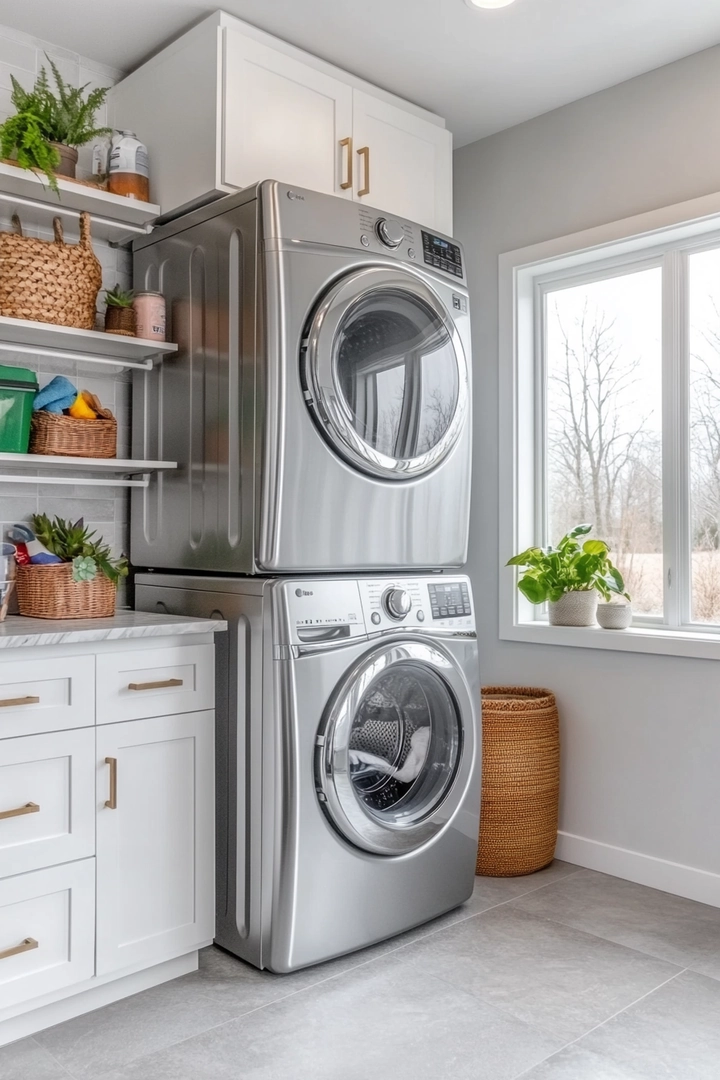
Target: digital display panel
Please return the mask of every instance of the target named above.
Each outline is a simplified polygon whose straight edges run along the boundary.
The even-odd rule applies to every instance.
[[[423,231],[422,234],[424,262],[428,265],[441,269],[458,277],[462,277],[463,270],[461,252],[459,246],[433,234]]]
[[[452,582],[445,584],[428,584],[429,595],[433,619],[441,619],[466,616],[472,615],[467,583]]]

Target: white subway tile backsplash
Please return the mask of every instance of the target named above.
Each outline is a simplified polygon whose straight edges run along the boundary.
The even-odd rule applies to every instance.
[[[0,62],[10,64],[34,74],[36,70],[37,47],[31,44],[17,41],[8,37],[4,32],[4,28],[0,28]]]

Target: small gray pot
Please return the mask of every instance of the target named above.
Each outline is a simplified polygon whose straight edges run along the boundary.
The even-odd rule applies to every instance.
[[[622,630],[626,629],[631,625],[632,619],[632,606],[628,603],[624,604],[600,603],[597,609],[597,621],[602,628],[609,630]]]
[[[549,625],[560,626],[586,627],[595,625],[598,600],[598,592],[593,590],[567,592],[557,601],[549,603]]]

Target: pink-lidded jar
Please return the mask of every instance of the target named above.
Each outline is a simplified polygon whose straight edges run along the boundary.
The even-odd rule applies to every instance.
[[[134,298],[133,304],[136,320],[136,337],[159,341],[166,341],[166,308],[164,296],[157,292],[137,292]]]

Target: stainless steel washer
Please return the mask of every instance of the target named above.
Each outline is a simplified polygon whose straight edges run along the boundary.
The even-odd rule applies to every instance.
[[[468,300],[462,249],[451,239],[346,200],[266,182],[159,227],[135,245],[135,280],[139,288],[159,289],[167,296],[169,336],[180,343],[179,355],[134,378],[135,456],[179,461],[178,473],[163,473],[133,495],[131,557],[136,566],[249,574],[459,567],[466,561],[471,463],[471,360]]]
[[[212,578],[146,573],[137,578],[138,609],[199,616],[221,615],[228,621],[229,633],[218,638],[218,866],[217,943],[257,966],[284,973],[358,949],[431,919],[467,900],[473,890],[480,803],[479,674],[474,612],[468,579],[456,576],[264,579]]]

